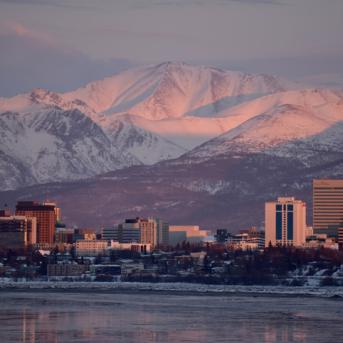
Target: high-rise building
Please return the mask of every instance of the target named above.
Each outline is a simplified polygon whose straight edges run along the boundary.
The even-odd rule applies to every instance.
[[[7,249],[16,249],[25,248],[28,244],[28,219],[24,216],[6,216],[0,217],[0,247]]]
[[[35,217],[37,222],[37,243],[42,244],[53,244],[55,236],[56,214],[55,210],[56,206],[54,203],[43,203],[32,201],[18,201],[16,208],[16,214],[28,217]]]
[[[339,228],[338,229],[338,242],[339,248],[342,252],[343,250],[343,227]]]
[[[10,241],[17,242],[19,246],[28,245],[32,245],[37,243],[37,222],[35,217],[17,216],[13,216],[10,211],[6,209],[7,210],[0,210],[1,227],[2,233],[9,236],[0,239],[0,245],[5,246],[8,244],[11,245]],[[25,228],[23,230],[19,228]],[[18,237],[14,236],[18,235]],[[7,232],[7,234],[4,233]]]
[[[152,247],[158,245],[157,224],[156,220],[152,218],[144,219],[139,218],[138,221],[139,221],[140,235],[140,243],[147,244],[151,244]]]
[[[328,229],[333,226],[340,227],[343,223],[343,180],[335,179],[320,179],[316,180],[313,180],[313,225],[314,233],[318,233],[318,230]]]
[[[305,243],[306,221],[306,203],[300,200],[296,200],[292,197],[279,197],[277,201],[271,202],[267,202],[265,205],[265,246],[274,245],[286,245],[301,246]]]
[[[139,218],[134,218],[136,219],[127,219],[116,227],[113,234],[117,239],[120,243],[139,243],[141,242],[141,238],[140,225]]]
[[[169,245],[169,223],[165,222],[160,219],[156,219],[157,227],[157,241],[158,245]]]

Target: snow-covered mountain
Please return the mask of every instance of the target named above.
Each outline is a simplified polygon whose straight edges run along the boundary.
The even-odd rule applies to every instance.
[[[167,62],[162,64],[141,67],[133,69],[103,80],[90,83],[84,87],[63,95],[64,99],[71,102],[77,99],[85,103],[97,113],[105,113],[109,115],[115,115],[127,113],[152,120],[157,120],[182,117],[186,115],[195,116],[213,116],[223,110],[246,100],[258,97],[262,95],[282,91],[295,86],[291,83],[269,75],[254,75],[208,67],[191,65],[183,63]]]
[[[255,75],[201,66],[167,62],[162,64],[139,67],[87,85],[72,92],[60,93],[39,89],[10,98],[0,98],[0,155],[0,180],[7,190],[35,183],[76,180],[135,165],[149,165],[165,160],[179,158],[174,163],[180,163],[205,160],[228,153],[265,151],[274,155],[287,154],[285,142],[293,145],[295,141],[316,136],[316,145],[321,144],[320,134],[342,120],[343,98],[342,91],[299,89],[297,85],[269,75]]]
[[[246,120],[247,115],[230,118],[224,114],[233,106],[264,95],[279,92],[295,86],[285,81],[268,75],[253,75],[207,67],[168,62],[161,64],[136,68],[102,80],[93,82],[72,92],[61,94],[42,89],[35,89],[28,93],[9,98],[0,98],[0,116],[1,124],[0,151],[2,155],[0,176],[5,189],[10,189],[29,184],[53,181],[72,180],[86,177],[132,165],[151,164],[167,159],[178,157],[190,149],[233,128]]]
[[[305,90],[282,92],[262,97],[230,109],[226,114],[226,118],[233,118],[237,117],[247,119],[239,125],[229,130],[225,133],[197,147],[183,157],[196,161],[210,159],[216,156],[235,153],[260,152],[267,152],[271,154],[279,155],[286,152],[287,147],[293,147],[287,152],[295,157],[299,154],[295,146],[307,142],[314,141],[319,144],[327,145],[328,134],[322,134],[330,131],[332,143],[340,142],[342,133],[340,124],[335,130],[329,129],[343,120],[343,92],[327,90],[308,89]]]
[[[134,125],[163,137],[186,149],[190,149],[204,142],[225,132],[240,123],[239,118],[232,119],[224,118],[223,112],[240,103],[268,94],[296,88],[297,85],[270,75],[255,75],[203,66],[194,66],[183,63],[166,62],[162,64],[136,68],[100,81],[93,82],[73,92],[64,94],[63,98],[68,103],[81,102],[100,115],[97,121],[104,128],[115,126],[114,122],[123,115],[131,117],[131,121]]]
[[[136,158],[139,163],[149,165],[164,160],[175,158],[186,152],[186,149],[166,139],[155,133],[146,130],[138,125],[133,121],[131,116],[122,116],[108,126],[107,131],[110,138],[119,151],[127,152]]]
[[[119,150],[111,141],[101,128],[88,117],[78,110],[64,111],[56,108],[30,115],[25,115],[14,112],[5,112],[0,115],[0,153],[2,157],[0,161],[0,182],[4,190],[37,183],[72,180],[88,177],[108,171],[129,166],[136,162],[134,156]]]

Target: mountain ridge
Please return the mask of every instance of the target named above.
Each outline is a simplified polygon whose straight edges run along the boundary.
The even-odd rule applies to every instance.
[[[276,145],[275,134],[278,130],[283,134],[284,142],[308,136],[324,130],[341,119],[343,98],[341,92],[328,90],[299,90],[295,85],[272,76],[248,74],[209,67],[170,62],[132,69],[102,80],[92,82],[72,92],[57,93],[42,89],[35,89],[30,92],[7,99],[0,97],[0,118],[1,122],[0,151],[2,157],[0,180],[6,190],[38,183],[73,180],[90,177],[110,171],[137,165],[150,165],[166,160],[178,159],[174,163],[183,163],[201,159],[210,159],[219,154],[229,153],[240,145],[241,152],[252,152],[251,147],[264,146],[262,151]],[[268,129],[272,121],[280,120],[280,128]],[[302,121],[304,126],[294,130],[293,125]],[[287,126],[293,127],[288,129],[293,135],[286,136]],[[6,118],[12,112],[12,120]],[[245,138],[238,142],[237,136]]]

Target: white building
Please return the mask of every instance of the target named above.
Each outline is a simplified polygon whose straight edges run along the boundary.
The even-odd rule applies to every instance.
[[[76,255],[79,256],[92,256],[105,255],[108,249],[108,241],[104,240],[79,240],[77,241],[76,242]]]
[[[121,243],[117,241],[111,241],[111,246],[110,244],[111,249],[116,250],[128,250],[137,252],[142,253],[150,253],[151,251],[151,244],[131,243]]]
[[[271,202],[267,202],[265,205],[265,246],[274,245],[283,245],[304,246],[306,239],[306,203],[300,200],[297,200],[293,197],[279,197],[277,201]]]
[[[185,241],[191,243],[198,243],[202,242],[207,239],[206,238],[210,236],[210,231],[206,230],[202,230],[196,225],[173,225],[169,226],[169,244],[172,245],[176,245],[181,243]]]

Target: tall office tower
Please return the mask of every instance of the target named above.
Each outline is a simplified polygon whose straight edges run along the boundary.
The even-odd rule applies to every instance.
[[[152,248],[158,245],[157,224],[156,220],[152,218],[144,219],[139,218],[140,238],[140,243],[145,244],[151,244]]]
[[[16,208],[16,215],[22,215],[28,217],[35,217],[37,222],[37,243],[42,244],[53,244],[54,242],[55,231],[56,219],[56,215],[55,211],[56,205],[53,203],[43,203],[31,201],[18,201]]]
[[[320,180],[313,180],[313,225],[314,233],[322,232],[322,231],[330,228],[331,227],[340,227],[343,223],[343,180],[325,179]]]
[[[27,218],[24,216],[2,216],[0,219],[0,247],[7,249],[18,249],[26,247],[28,243],[28,229]]]
[[[117,233],[113,233],[117,238],[117,240],[121,243],[140,243],[141,237],[140,229],[139,218],[134,218],[136,219],[126,219],[124,223],[119,224],[117,228]]]
[[[12,231],[9,231],[8,235],[13,237],[13,243],[16,239],[18,242],[25,242],[24,245],[32,245],[37,243],[37,223],[35,217],[17,216],[13,216],[9,210],[0,210],[0,226],[2,226],[2,232],[6,232],[6,228],[8,229],[12,228]],[[0,243],[8,241],[6,238],[4,239],[0,239]],[[18,232],[18,237],[14,240],[15,236],[14,232]],[[24,228],[24,230],[19,230],[20,227]]]
[[[157,244],[160,245],[169,245],[169,223],[165,222],[160,219],[156,219],[157,227]]]
[[[278,245],[287,245],[300,246],[305,243],[306,217],[306,203],[303,202],[292,197],[279,197],[277,201],[271,202],[267,202],[265,205],[265,246],[268,247],[271,243],[273,246]]]

